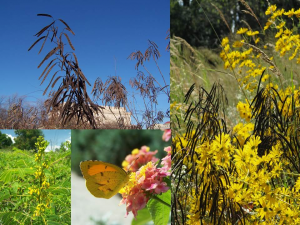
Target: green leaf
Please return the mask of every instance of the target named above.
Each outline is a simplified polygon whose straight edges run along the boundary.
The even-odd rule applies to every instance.
[[[146,207],[143,209],[138,211],[137,216],[137,217],[132,220],[131,225],[143,225],[148,222],[152,220],[151,216],[148,209]]]
[[[10,196],[10,195],[9,191],[5,189],[6,190],[1,191],[0,198],[0,202],[4,200],[9,198]]]
[[[147,204],[147,207],[151,215],[155,225],[164,225],[168,224],[170,212],[170,206],[167,206],[166,204],[171,204],[171,192],[170,190],[160,195],[158,195],[155,197],[160,199],[161,201],[154,198],[150,199]],[[162,201],[166,203],[165,205],[161,202]]]
[[[30,168],[15,168],[11,169],[8,169],[3,172],[0,176],[0,181],[3,181],[5,183],[12,183],[10,182],[15,181],[16,177],[18,177],[25,178],[23,177],[27,174],[33,174],[34,170]]]

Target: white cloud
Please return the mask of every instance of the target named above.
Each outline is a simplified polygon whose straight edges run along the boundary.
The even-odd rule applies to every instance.
[[[57,148],[59,149],[60,147],[60,145],[52,145],[51,147],[50,143],[45,150],[45,152],[55,151],[56,147]]]
[[[11,138],[12,142],[15,143],[15,140],[13,139],[17,138],[12,136],[13,135],[7,134],[6,135]]]

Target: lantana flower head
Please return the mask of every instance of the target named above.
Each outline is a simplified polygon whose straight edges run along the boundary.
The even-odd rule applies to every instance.
[[[163,167],[161,168],[157,168],[157,164],[154,164],[151,160],[145,165],[140,168],[137,172],[133,172],[130,174],[129,183],[118,192],[122,194],[123,199],[121,200],[120,204],[126,204],[126,214],[127,216],[131,211],[136,218],[137,212],[145,207],[151,196],[163,193],[169,190],[169,188],[164,180],[164,178],[170,175],[171,163],[171,147],[164,148],[168,155],[162,159],[162,163]]]
[[[128,155],[123,162],[122,165],[125,170],[129,170],[134,172],[136,171],[142,166],[146,164],[151,161],[152,162],[154,163],[158,161],[158,158],[154,157],[154,156],[157,152],[157,150],[153,151],[150,151],[150,148],[146,146],[142,146],[140,150],[138,149],[134,149],[132,152],[132,154]]]

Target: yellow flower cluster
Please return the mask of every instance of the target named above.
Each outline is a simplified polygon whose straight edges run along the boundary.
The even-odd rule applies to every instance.
[[[243,123],[238,123],[233,129],[233,135],[237,138],[232,141],[235,143],[237,139],[239,145],[244,145],[245,140],[249,137],[254,129],[254,124],[252,123],[248,123],[244,125]]]
[[[222,41],[222,45],[223,49],[220,54],[220,56],[224,62],[224,68],[233,70],[239,67],[239,73],[241,73],[243,68],[246,70],[246,75],[241,79],[237,80],[243,85],[246,90],[252,91],[257,88],[258,81],[257,77],[260,77],[263,72],[266,68],[254,62],[254,59],[260,58],[261,54],[253,54],[253,48],[248,49],[239,51],[237,50],[231,50],[227,36]],[[244,45],[245,41],[241,40],[239,41],[235,41],[232,46],[234,48],[240,48]],[[268,74],[265,74],[261,82],[265,82],[269,76]],[[252,36],[252,34],[259,34],[256,32],[247,33],[248,36]],[[239,30],[238,33],[243,33],[247,28],[240,28],[245,30]],[[259,41],[259,37],[255,41],[257,44]]]
[[[253,130],[253,124],[246,125],[238,124],[234,129],[240,131],[245,128],[243,136],[249,138],[240,148],[235,148],[228,134],[217,135],[214,140],[204,142],[201,146],[196,146],[195,151],[197,158],[194,162],[190,159],[183,164],[189,169],[193,163],[195,166],[195,170],[201,178],[201,182],[197,183],[197,188],[192,188],[191,192],[184,190],[188,196],[181,201],[187,201],[188,209],[187,220],[186,224],[201,224],[200,221],[203,216],[199,210],[200,204],[199,198],[202,198],[199,194],[208,187],[219,187],[221,182],[225,189],[225,196],[219,197],[216,204],[214,202],[213,193],[215,193],[214,188],[209,189],[207,200],[208,210],[215,204],[221,206],[231,201],[238,211],[242,208],[245,214],[246,220],[246,224],[300,224],[300,177],[292,188],[287,188],[279,183],[274,183],[274,179],[281,179],[283,172],[283,167],[285,162],[281,159],[282,152],[280,143],[272,147],[271,151],[262,157],[258,157],[258,148],[261,142],[259,136],[253,136],[249,137],[248,131]],[[176,137],[174,140],[178,148],[175,152],[179,153],[182,148],[179,139],[183,140],[186,138]],[[226,225],[231,223],[228,214],[228,223],[224,221]],[[205,213],[208,218],[210,209]],[[218,174],[218,176],[210,176],[213,174]],[[224,171],[227,175],[223,177]],[[208,219],[206,224],[210,224]],[[187,159],[190,156],[186,155]]]
[[[261,34],[257,31],[252,31],[247,28],[241,28],[235,33],[242,35],[243,39],[234,42],[231,49],[228,37],[223,38],[221,45],[223,50],[220,55],[224,62],[224,68],[232,70],[238,68],[238,72],[242,74],[242,69],[246,69],[246,75],[238,79],[241,85],[244,85],[245,90],[253,91],[257,88],[258,78],[267,67],[261,65],[260,59],[262,58],[261,53],[254,54],[253,48],[246,45],[246,49],[242,49],[247,41],[247,37],[251,37]],[[292,19],[293,15],[300,19],[300,9],[296,10],[292,9],[287,12],[283,9],[277,9],[277,5],[270,5],[265,14],[270,16],[264,28],[264,30],[271,28],[278,30],[274,37],[277,39],[274,47],[277,52],[279,52],[281,57],[289,53],[289,60],[292,60],[296,58],[296,63],[300,63],[300,56],[298,52],[300,48],[300,35],[296,33],[296,29],[289,29],[286,25],[286,19]],[[269,74],[265,74],[261,82],[265,82],[270,76]],[[270,64],[269,69],[274,72],[274,65]],[[260,41],[259,37],[254,40],[255,45]],[[232,50],[238,48],[241,50]],[[265,50],[268,46],[264,46]],[[272,56],[268,59],[272,60]]]
[[[244,119],[248,122],[250,121],[251,117],[251,110],[250,106],[248,102],[246,103],[239,102],[237,105],[237,108],[240,114],[240,117]]]
[[[299,86],[299,90],[294,90],[293,92],[293,88],[290,86],[283,91],[284,90],[279,90],[279,93],[281,101],[278,102],[279,109],[280,111],[282,110],[283,115],[286,116],[290,117],[293,116],[293,104],[295,108],[298,109],[300,108],[300,88]]]

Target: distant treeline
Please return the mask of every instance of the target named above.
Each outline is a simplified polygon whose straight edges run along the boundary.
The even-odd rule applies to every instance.
[[[300,2],[296,0],[269,0],[271,1],[263,0],[231,0],[170,0],[171,4],[171,36],[176,35],[186,40],[190,44],[195,47],[204,46],[214,48],[220,45],[217,36],[222,37],[227,36],[242,26],[245,27],[249,26],[254,30],[261,31],[266,23],[268,18],[265,14],[266,9],[268,8],[268,4],[276,4],[277,8],[283,8],[288,11],[293,8],[296,9],[300,8]],[[247,6],[248,5],[258,19],[259,23],[257,22],[255,18],[248,13],[249,9]],[[227,20],[227,24],[223,21]],[[205,13],[209,19],[206,18]]]

